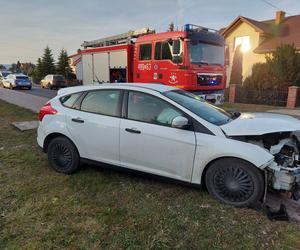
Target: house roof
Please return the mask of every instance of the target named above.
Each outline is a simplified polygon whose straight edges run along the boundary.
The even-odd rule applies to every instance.
[[[297,50],[300,50],[300,15],[296,15],[298,16],[294,16],[286,17],[282,23],[278,26],[274,25],[274,21],[271,25],[272,28],[270,36],[261,43],[254,51],[256,53],[266,53],[275,51],[277,47],[278,47],[283,44],[294,44]]]
[[[228,36],[233,30],[243,22],[247,23],[254,28],[254,29],[265,37],[265,40],[253,51],[256,53],[266,53],[275,51],[277,47],[283,44],[294,44],[297,49],[300,49],[300,14],[295,16],[291,16],[284,18],[282,22],[277,26],[274,19],[270,20],[259,21],[248,18],[241,16],[237,18],[224,30],[220,33],[225,37]]]
[[[227,28],[223,29],[222,28],[221,34],[225,37],[229,35],[232,31],[242,23],[244,22],[248,24],[254,28],[257,31],[261,33],[267,33],[270,31],[269,26],[269,25],[263,22],[261,22],[248,18],[242,16],[238,16]]]

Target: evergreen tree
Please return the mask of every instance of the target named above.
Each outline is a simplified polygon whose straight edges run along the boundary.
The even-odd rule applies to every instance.
[[[280,46],[276,50],[272,55],[267,57],[267,65],[269,65],[272,74],[276,77],[283,82],[285,82],[290,86],[294,85],[299,86],[300,86],[300,55],[297,51],[294,45],[285,44]]]
[[[242,70],[243,56],[241,50],[241,46],[238,46],[236,49],[234,54],[232,66],[230,80],[230,85],[233,84],[242,84],[243,77],[242,74]]]
[[[57,73],[62,75],[66,77],[67,78],[69,78],[69,76],[72,72],[69,63],[68,55],[66,50],[62,49],[60,53],[58,58],[57,69]]]
[[[55,74],[56,72],[54,61],[51,49],[47,46],[44,50],[44,52],[43,56],[41,60],[41,68],[42,68],[40,72],[41,73],[41,77],[43,77],[49,74]]]
[[[44,76],[45,76],[43,68],[43,66],[41,58],[38,58],[36,67],[35,67],[33,72],[31,76],[32,76],[33,80],[35,83],[39,83]]]

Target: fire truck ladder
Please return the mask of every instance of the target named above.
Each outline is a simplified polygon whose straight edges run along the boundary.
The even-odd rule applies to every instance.
[[[84,41],[82,45],[84,48],[85,49],[89,47],[102,47],[114,45],[125,44],[129,44],[132,40],[133,39],[143,35],[151,34],[155,33],[155,30],[147,28],[144,28],[133,31],[129,31],[126,33],[121,34],[100,39],[89,41]]]

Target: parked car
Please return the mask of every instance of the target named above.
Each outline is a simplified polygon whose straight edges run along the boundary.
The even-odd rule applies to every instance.
[[[2,70],[1,72],[0,70],[0,85],[2,85],[2,82],[4,79],[5,78],[10,74],[11,74],[11,72],[6,70]]]
[[[299,190],[300,179],[299,136],[294,132],[300,130],[300,121],[292,117],[267,113],[229,113],[203,101],[196,95],[169,86],[154,84],[105,84],[98,86],[83,86],[61,89],[56,97],[51,100],[40,110],[37,142],[48,155],[49,165],[58,172],[69,174],[77,170],[84,160],[112,164],[121,167],[175,179],[186,182],[205,186],[211,194],[221,201],[238,207],[249,206],[262,199],[267,188],[292,191]]]
[[[68,85],[66,85],[66,81],[64,77],[65,76],[59,75],[48,75],[43,79],[41,80],[41,84],[40,82],[42,88],[49,88],[49,89],[65,87]]]
[[[3,83],[3,87],[12,89],[19,88],[27,88],[29,91],[32,87],[32,83],[28,76],[23,74],[10,74],[1,82]]]

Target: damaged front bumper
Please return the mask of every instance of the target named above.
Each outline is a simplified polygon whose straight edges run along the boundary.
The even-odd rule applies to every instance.
[[[268,165],[266,169],[268,170],[269,174],[269,183],[272,187],[273,189],[280,190],[289,191],[293,193],[293,196],[299,196],[300,186],[300,166],[298,167],[284,167],[280,166],[274,161]]]

